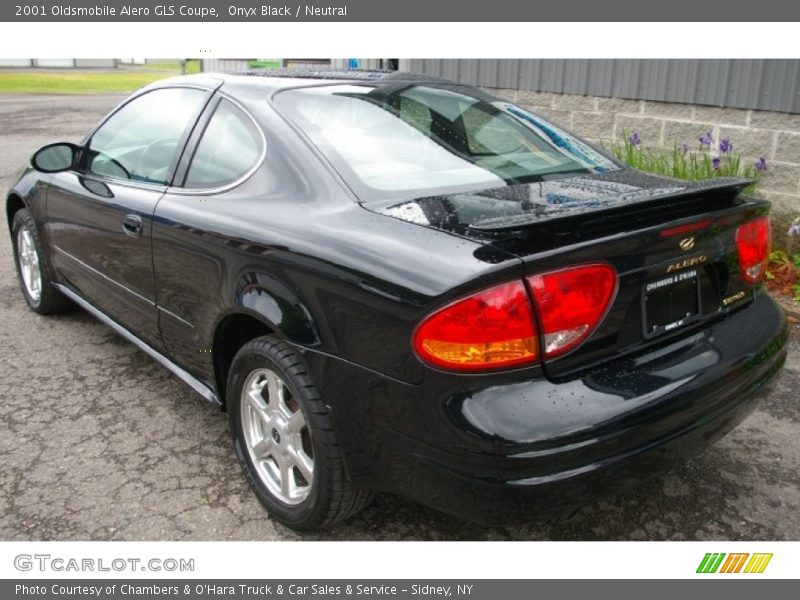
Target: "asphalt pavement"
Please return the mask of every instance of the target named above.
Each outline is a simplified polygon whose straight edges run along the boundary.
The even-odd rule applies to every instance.
[[[78,310],[58,317],[41,317],[28,310],[19,291],[13,268],[10,239],[3,223],[0,233],[0,540],[260,540],[317,539],[356,540],[800,540],[800,330],[794,324],[788,363],[774,391],[744,423],[710,450],[688,462],[677,464],[635,489],[609,497],[546,523],[510,528],[489,528],[461,521],[395,497],[379,496],[365,512],[335,529],[313,536],[301,536],[270,520],[251,493],[234,457],[226,416],[189,389],[158,364],[84,312]],[[55,141],[78,141],[122,96],[0,96],[0,187],[5,193],[36,147]]]

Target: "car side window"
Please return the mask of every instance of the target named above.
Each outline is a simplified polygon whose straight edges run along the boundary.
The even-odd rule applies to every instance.
[[[192,88],[164,88],[145,93],[126,104],[109,118],[93,135],[86,149],[85,170],[100,176],[148,183],[167,184],[181,148],[179,146],[186,133],[194,124],[205,103],[207,92]]]
[[[223,98],[210,120],[191,162],[184,187],[197,189],[218,187],[234,182],[248,173],[257,163],[263,151],[263,139],[250,118],[241,109]]]

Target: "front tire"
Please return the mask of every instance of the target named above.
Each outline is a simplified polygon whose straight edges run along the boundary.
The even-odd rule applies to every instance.
[[[13,216],[11,229],[15,263],[19,284],[24,297],[31,310],[43,315],[57,314],[69,308],[72,303],[53,285],[54,281],[47,264],[43,247],[34,220],[27,209],[20,209]]]
[[[289,344],[272,336],[263,336],[246,343],[233,358],[227,389],[228,412],[237,456],[251,487],[260,501],[276,520],[298,531],[312,531],[332,525],[351,516],[367,505],[371,497],[368,492],[354,488],[347,479],[341,450],[337,442],[328,408],[323,402],[303,360]]]

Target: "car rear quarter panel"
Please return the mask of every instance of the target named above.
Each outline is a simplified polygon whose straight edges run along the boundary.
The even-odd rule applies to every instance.
[[[521,274],[521,264],[513,259],[494,266],[474,256],[479,246],[437,232],[427,231],[384,217],[373,215],[354,204],[334,210],[310,200],[299,213],[310,216],[299,219],[297,203],[265,198],[214,199],[210,204],[225,204],[225,216],[212,214],[214,209],[188,206],[190,199],[166,197],[158,207],[153,243],[158,303],[162,307],[161,326],[169,352],[192,369],[206,370],[211,366],[207,354],[218,322],[234,311],[254,315],[294,344],[338,357],[405,381],[418,381],[422,368],[411,352],[411,332],[429,307],[454,295],[458,289],[509,279]],[[239,211],[248,216],[245,223],[232,224],[230,214]]]

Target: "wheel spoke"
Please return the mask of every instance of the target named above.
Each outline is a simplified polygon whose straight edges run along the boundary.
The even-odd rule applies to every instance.
[[[284,393],[285,389],[281,380],[274,373],[270,373],[267,377],[268,398],[269,406],[274,410],[278,409],[283,410],[285,406],[284,397]]]
[[[254,457],[258,460],[263,460],[269,458],[272,454],[272,445],[268,438],[264,437],[252,445],[252,450]]]
[[[263,471],[266,475],[267,479],[267,485],[275,491],[280,490],[280,469],[274,455],[263,461],[262,466]]]
[[[298,469],[306,481],[310,484],[313,478],[313,473],[314,467],[312,459],[306,455],[304,451],[295,449],[293,448],[290,455],[294,464]]]
[[[263,400],[258,392],[252,391],[246,395],[246,399],[250,408],[253,412],[253,416],[260,420],[264,428],[268,427],[270,420],[270,418],[265,406]]]
[[[284,458],[279,462],[281,481],[280,480],[281,492],[286,498],[292,498],[296,487],[293,471],[293,465],[291,461]]]
[[[268,378],[262,374],[261,376],[254,378],[250,386],[250,391],[256,393],[260,393],[268,383]]]
[[[269,418],[266,412],[267,407],[267,403],[263,397],[263,390],[267,383],[267,379],[264,377],[258,377],[253,380],[247,390],[246,397],[249,404],[256,412],[263,421],[267,422]]]
[[[299,410],[292,415],[286,422],[288,431],[293,434],[299,434],[305,426],[305,419],[303,414],[301,410]]]
[[[258,389],[250,389],[246,395],[246,399],[249,405],[253,408],[260,412],[264,411],[266,409],[266,405]]]

